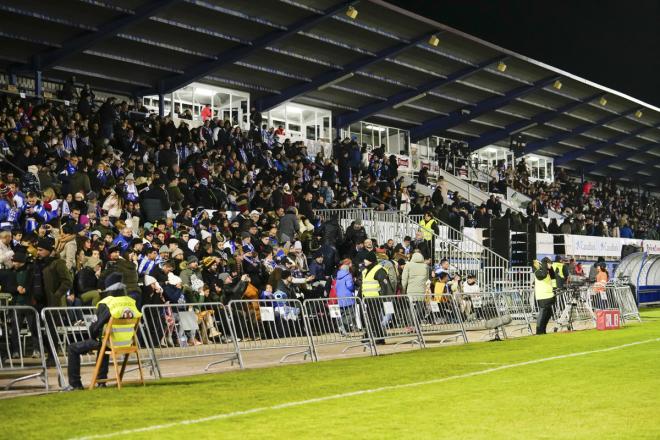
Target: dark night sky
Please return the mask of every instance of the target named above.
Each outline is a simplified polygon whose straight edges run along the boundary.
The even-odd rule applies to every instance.
[[[418,0],[389,0],[393,4],[430,18],[506,48],[627,94],[660,107],[660,88],[657,83],[660,77],[660,0],[557,0],[553,1],[531,0],[458,0],[440,1]]]

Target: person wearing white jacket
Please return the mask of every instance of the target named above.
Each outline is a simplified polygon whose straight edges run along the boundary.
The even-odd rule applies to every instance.
[[[466,281],[463,285],[463,293],[466,295],[460,295],[460,299],[457,299],[460,309],[464,316],[469,316],[472,312],[473,308],[481,308],[482,302],[481,298],[477,295],[473,295],[480,293],[480,287],[477,282],[475,274],[468,274]]]

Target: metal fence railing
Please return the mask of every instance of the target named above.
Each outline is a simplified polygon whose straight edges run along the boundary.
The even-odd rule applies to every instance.
[[[28,306],[0,306],[0,377],[8,381],[4,384],[5,389],[10,389],[14,384],[32,379],[39,379],[47,392],[49,388],[47,376],[46,360],[41,332],[41,322],[37,310]]]
[[[435,294],[431,295],[410,295],[409,298],[411,300],[417,320],[425,345],[436,343],[443,344],[449,342],[468,342],[467,336],[463,324],[463,313],[468,312],[462,299],[450,294]]]
[[[418,321],[417,314],[422,312],[420,308],[414,307],[408,296],[380,296],[363,298],[364,319],[375,346],[376,355],[378,353],[378,346],[383,345],[390,341],[394,342],[393,348],[398,348],[405,344],[409,344],[413,347],[424,348],[424,343]]]
[[[221,303],[217,303],[162,305],[145,305],[142,310],[142,334],[156,361],[161,372],[164,367],[164,361],[180,359],[203,358],[211,358],[203,371],[207,371],[213,366],[224,362],[237,363],[242,367],[237,352],[237,340],[232,336],[230,319],[227,313],[227,308]]]
[[[356,297],[347,298],[323,298],[306,300],[303,304],[304,317],[307,322],[314,349],[316,361],[325,356],[344,354],[351,352],[366,353],[375,354],[373,343],[367,328],[362,321],[363,315],[363,304],[361,299]]]
[[[69,384],[65,370],[68,366],[68,354],[67,347],[74,343],[93,339],[89,328],[97,319],[95,307],[48,307],[41,310],[41,317],[45,327],[49,346],[47,351],[53,355],[58,375],[59,384],[63,387]],[[157,366],[153,360],[151,348],[142,336],[140,339],[140,358],[148,364],[148,369],[154,377],[159,377]],[[96,351],[81,355],[80,366],[95,366],[97,353]]]
[[[291,359],[312,361],[356,355],[377,355],[393,352],[405,347],[413,348],[507,338],[532,334],[534,317],[538,309],[532,288],[483,291],[477,293],[458,292],[439,294],[310,299],[303,302],[296,299],[238,300],[225,305],[220,303],[145,305],[142,310],[143,315],[138,339],[142,356],[155,379],[163,376],[160,372],[167,363],[180,361],[178,375],[196,371],[190,361],[201,358],[207,369],[219,363],[230,362],[241,367],[286,361]],[[60,385],[66,386],[67,348],[71,343],[91,339],[90,326],[96,319],[96,309],[89,307],[44,308],[40,316],[32,307],[0,307],[0,372],[14,375],[10,384],[37,377],[47,388],[45,353],[53,353]],[[589,287],[558,289],[553,313],[555,329],[593,328],[596,320],[595,311],[602,309],[619,309],[624,319],[640,319],[630,287],[609,284],[600,290]],[[82,356],[81,365],[91,367],[95,362],[97,353],[90,353]],[[41,342],[41,327],[46,331],[48,346]],[[30,352],[35,354],[34,361],[27,357]]]
[[[335,216],[346,232],[355,220],[361,220],[368,237],[373,238],[379,243],[386,243],[390,238],[401,243],[406,236],[413,237],[417,231],[422,230],[433,235],[434,255],[436,261],[445,258],[449,259],[451,264],[461,273],[472,272],[477,274],[480,286],[495,289],[506,289],[514,287],[513,282],[522,282],[522,268],[519,273],[510,268],[509,261],[468,235],[437,219],[438,233],[425,229],[420,225],[421,215],[406,215],[397,211],[377,211],[371,208],[363,209],[327,209],[314,211],[323,223]]]
[[[280,300],[239,300],[230,302],[228,308],[232,326],[232,333],[237,340],[236,351],[240,363],[244,362],[243,357],[246,352],[261,352],[271,350],[288,351],[280,357],[280,362],[284,362],[293,356],[302,355],[304,360],[309,359],[314,361],[313,344],[302,310],[302,303],[296,299],[282,299]]]

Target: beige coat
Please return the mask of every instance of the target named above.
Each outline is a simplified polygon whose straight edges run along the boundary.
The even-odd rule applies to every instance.
[[[402,273],[401,282],[403,291],[408,295],[424,295],[426,290],[427,282],[429,279],[429,265],[425,263],[422,254],[415,252],[412,256],[410,262],[405,265]]]

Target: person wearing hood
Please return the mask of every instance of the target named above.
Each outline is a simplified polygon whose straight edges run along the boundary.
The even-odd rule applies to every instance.
[[[200,242],[198,239],[192,238],[187,242],[187,246],[190,251],[192,255],[196,255],[199,249]]]
[[[546,257],[540,262],[534,260],[535,290],[535,295],[539,310],[537,320],[536,335],[545,334],[547,325],[552,315],[552,309],[555,303],[555,292],[553,288],[553,282],[556,278],[555,272],[553,268],[551,259]]]
[[[342,334],[348,333],[356,330],[355,303],[355,286],[353,276],[351,272],[351,265],[352,263],[350,259],[343,259],[336,276],[335,288],[337,297],[337,302],[341,312],[340,330]]]
[[[402,288],[406,295],[415,295],[417,300],[423,300],[429,280],[430,268],[426,263],[423,256],[420,252],[415,251],[413,254],[409,263],[405,265],[402,273],[401,280]]]

